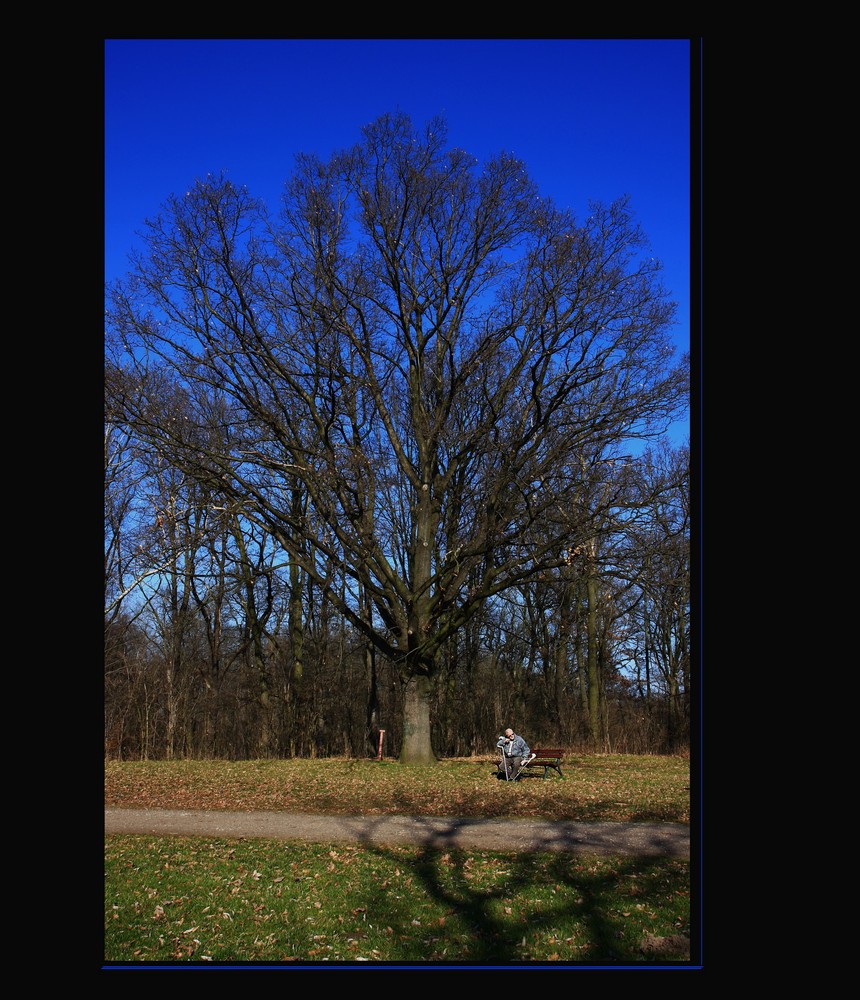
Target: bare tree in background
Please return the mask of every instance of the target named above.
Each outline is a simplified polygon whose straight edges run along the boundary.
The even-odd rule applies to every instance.
[[[659,433],[686,402],[687,360],[674,361],[668,335],[675,311],[626,202],[594,206],[583,222],[539,196],[522,163],[504,153],[481,165],[463,150],[447,148],[445,123],[435,119],[420,133],[404,115],[388,115],[365,127],[358,145],[325,161],[302,155],[286,188],[281,221],[271,226],[255,199],[222,177],[207,179],[167,203],[164,217],[148,222],[147,252],[136,257],[133,275],[111,290],[110,329],[128,345],[118,407],[137,434],[158,446],[183,473],[209,485],[272,535],[306,576],[373,646],[398,665],[404,709],[401,763],[432,762],[430,700],[442,648],[489,598],[560,564],[607,519],[583,503],[589,485],[576,460],[585,453],[609,455],[636,437]],[[178,426],[158,389],[164,373],[185,390],[191,425],[210,426],[214,394],[228,401],[217,449],[191,426]]]
[[[674,449],[663,442],[646,450],[640,463],[643,501],[641,522],[630,536],[630,566],[636,570],[636,582],[639,590],[638,627],[639,643],[635,651],[640,686],[647,705],[651,706],[653,694],[658,691],[665,697],[667,706],[666,747],[671,751],[689,741],[691,685],[691,622],[690,507],[689,496],[690,458],[688,445]]]

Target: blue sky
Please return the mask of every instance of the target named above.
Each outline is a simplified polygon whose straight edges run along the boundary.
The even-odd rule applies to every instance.
[[[387,112],[403,110],[419,125],[438,113],[447,119],[450,144],[464,148],[481,160],[506,149],[523,160],[543,195],[583,216],[590,200],[609,202],[625,194],[664,269],[663,280],[679,307],[675,338],[681,351],[690,347],[691,195],[698,200],[698,182],[691,193],[691,152],[699,137],[691,134],[691,66],[691,39],[105,39],[105,280],[125,276],[128,253],[137,245],[136,234],[171,194],[186,190],[196,178],[222,171],[276,210],[296,152],[316,152],[323,158],[359,140],[361,126]]]

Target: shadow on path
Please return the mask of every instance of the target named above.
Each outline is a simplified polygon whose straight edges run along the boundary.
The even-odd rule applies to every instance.
[[[589,854],[686,858],[690,857],[690,831],[687,825],[667,823],[629,823],[486,819],[395,815],[359,817],[353,816],[301,814],[263,811],[245,812],[206,810],[150,810],[105,808],[105,834],[175,835],[270,839],[322,843],[407,844],[440,848],[462,848],[523,852],[563,852]]]

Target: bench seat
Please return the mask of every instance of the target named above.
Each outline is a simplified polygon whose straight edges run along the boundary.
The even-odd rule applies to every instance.
[[[556,772],[563,780],[564,778],[561,767],[565,753],[564,748],[552,748],[542,747],[532,751],[535,756],[524,765],[517,778],[526,777],[538,777],[537,769],[543,768],[543,778],[545,781],[551,770]]]

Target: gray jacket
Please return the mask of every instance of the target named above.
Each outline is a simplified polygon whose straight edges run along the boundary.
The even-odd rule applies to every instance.
[[[530,753],[530,748],[521,736],[515,734],[509,743],[505,736],[501,736],[496,746],[503,750],[506,757],[527,757]]]

